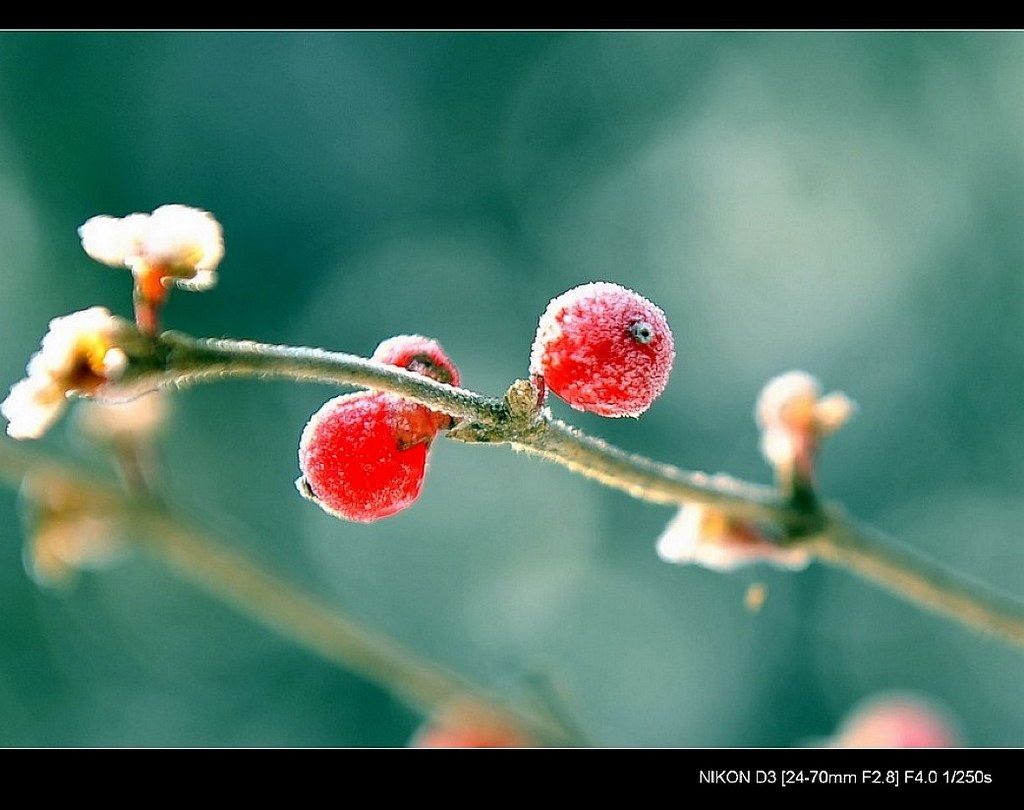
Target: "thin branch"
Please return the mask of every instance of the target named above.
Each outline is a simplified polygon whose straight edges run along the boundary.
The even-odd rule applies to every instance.
[[[312,348],[294,347],[225,339],[198,339],[176,332],[167,332],[158,338],[165,348],[165,378],[174,385],[186,385],[229,377],[287,378],[292,380],[387,390],[460,418],[467,418],[493,425],[500,423],[506,415],[502,400],[484,397],[471,391],[443,384],[413,372],[375,362],[355,355]]]
[[[510,441],[516,448],[560,464],[580,474],[598,481],[606,486],[621,490],[635,498],[653,503],[679,506],[696,503],[719,507],[736,517],[777,522],[790,526],[817,525],[813,517],[793,512],[779,497],[775,489],[720,475],[710,476],[704,473],[688,471],[635,454],[624,451],[598,438],[590,436],[557,419],[542,417],[529,435]]]
[[[687,471],[621,450],[597,438],[591,437],[552,417],[546,408],[523,414],[510,407],[507,399],[487,397],[466,389],[446,385],[419,374],[349,354],[316,349],[221,339],[195,339],[180,333],[166,333],[161,337],[167,346],[165,379],[179,386],[231,377],[285,378],[300,381],[372,388],[388,391],[465,420],[448,437],[470,443],[504,443],[555,462],[642,500],[663,504],[702,503],[724,507],[737,516],[774,522],[789,527],[817,526],[814,520],[789,508],[774,489],[725,477]]]
[[[223,339],[196,339],[176,332],[160,336],[166,357],[165,380],[182,385],[225,377],[271,377],[374,388],[391,392],[463,419],[448,435],[463,442],[506,444],[549,460],[642,500],[662,504],[684,505],[695,503],[711,505],[734,517],[771,523],[786,532],[785,544],[803,544],[824,562],[845,568],[896,593],[907,600],[1024,647],[1024,604],[897,546],[874,530],[861,527],[845,517],[838,505],[814,505],[813,510],[799,509],[773,489],[727,477],[688,471],[621,450],[553,418],[547,408],[525,410],[515,404],[512,387],[505,399],[489,398],[468,390],[448,386],[420,375],[344,353]]]
[[[955,619],[981,632],[993,634],[1017,645],[1024,646],[1024,606],[1018,601],[922,555],[874,529],[850,520],[838,506],[832,505],[826,529],[821,536],[809,541],[810,547],[818,559],[831,565],[848,569],[900,596],[932,611]]]

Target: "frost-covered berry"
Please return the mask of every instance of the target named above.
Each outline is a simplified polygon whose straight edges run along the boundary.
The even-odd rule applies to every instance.
[[[408,369],[446,384],[458,385],[459,381],[458,371],[439,343],[432,339],[417,335],[400,335],[385,340],[378,345],[371,358],[375,361]]]
[[[386,339],[378,345],[371,357],[375,361],[407,369],[445,384],[459,385],[459,372],[439,343],[433,339],[417,335],[401,335]],[[431,410],[421,405],[416,405],[423,413],[423,418],[432,421],[434,432],[451,426],[452,420],[448,414]]]
[[[369,522],[396,514],[411,505],[419,496],[426,468],[428,448],[440,429],[450,426],[449,415],[385,392],[364,391],[337,397],[327,402],[308,422],[300,439],[299,462],[302,475],[295,483],[302,495],[319,504],[326,511],[345,520]],[[397,336],[380,343],[372,358],[376,361],[405,368],[448,384],[458,384],[458,371],[437,342],[421,336]]]
[[[303,475],[295,482],[301,494],[317,503],[326,511],[346,521],[369,522],[396,514],[411,505],[419,497],[425,473],[428,447],[436,432],[430,420],[424,421],[424,408],[387,393],[364,391],[337,397],[327,402],[309,420],[300,438],[299,465]],[[410,443],[411,437],[419,435],[421,441]]]
[[[612,417],[637,416],[646,411],[666,387],[674,358],[673,337],[663,311],[638,293],[613,283],[593,282],[572,289],[553,299],[540,319],[531,354],[531,374],[542,377],[545,386],[574,408]]]
[[[539,743],[512,717],[467,698],[458,698],[437,710],[415,734],[408,745],[415,748],[519,748],[536,747]]]

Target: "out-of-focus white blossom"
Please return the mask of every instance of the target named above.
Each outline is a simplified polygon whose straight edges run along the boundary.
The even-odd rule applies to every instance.
[[[111,518],[93,514],[70,514],[65,516],[52,516],[40,522],[29,535],[24,554],[24,564],[29,575],[41,586],[65,586],[71,582],[79,570],[103,568],[115,564],[124,556],[124,547],[119,524]]]
[[[760,394],[756,406],[756,422],[764,429],[783,424],[804,424],[813,418],[813,408],[821,392],[820,383],[814,376],[802,371],[791,371],[773,378],[765,385]]]
[[[126,552],[122,527],[118,519],[95,503],[91,494],[75,486],[73,482],[40,471],[28,474],[23,481],[22,494],[28,506],[27,519],[27,539],[23,554],[26,570],[39,585],[51,587],[69,585],[80,570],[105,568],[121,560]]]
[[[139,258],[142,244],[150,218],[150,214],[134,214],[121,218],[103,215],[93,217],[83,224],[78,230],[84,250],[92,258],[102,263],[115,267],[131,267]]]
[[[170,278],[179,287],[194,290],[204,290],[216,284],[216,269],[224,255],[222,228],[217,220],[207,211],[182,205],[174,204],[160,207],[150,214],[135,213],[119,219],[104,215],[91,218],[78,229],[83,247],[89,256],[111,266],[129,268],[141,283],[141,277],[155,275],[159,284]]]
[[[841,392],[834,392],[819,400],[814,409],[815,421],[820,436],[827,436],[839,429],[846,423],[856,410],[856,405],[848,396]]]
[[[125,402],[86,401],[80,404],[75,413],[76,425],[83,433],[95,442],[113,445],[136,444],[150,441],[166,422],[170,408],[167,397],[160,392],[155,391]]]
[[[838,392],[821,397],[821,384],[814,376],[802,371],[792,371],[771,379],[762,390],[755,407],[755,419],[761,430],[761,451],[770,464],[787,477],[795,467],[807,478],[812,477],[814,457],[821,439],[835,431],[847,421],[855,410],[855,405],[845,394]]]
[[[658,539],[656,547],[658,554],[664,561],[677,564],[694,564],[718,571],[730,571],[736,568],[763,561],[787,569],[802,569],[812,561],[809,552],[801,547],[784,548],[778,545],[765,535],[765,529],[730,517],[714,507],[698,504],[691,504],[682,507]]]
[[[38,438],[57,420],[67,405],[67,397],[74,394],[93,395],[105,390],[122,376],[128,363],[127,353],[118,345],[119,334],[128,324],[100,306],[53,319],[38,351],[28,363],[27,377],[13,386],[8,396],[0,406],[0,412],[8,420],[7,433],[15,439]]]

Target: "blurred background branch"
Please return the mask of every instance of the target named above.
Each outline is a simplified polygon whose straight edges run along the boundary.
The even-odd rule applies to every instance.
[[[92,473],[0,438],[0,473],[7,483],[19,486],[28,478],[39,493],[68,492],[133,539],[132,547],[165,563],[171,571],[230,606],[312,652],[375,683],[428,718],[457,703],[475,705],[521,730],[522,738],[559,746],[583,744],[577,730],[563,724],[554,714],[501,701],[465,679],[422,658],[345,615],[336,607],[296,587],[238,547],[233,547],[169,510],[162,500],[125,491],[99,479]]]

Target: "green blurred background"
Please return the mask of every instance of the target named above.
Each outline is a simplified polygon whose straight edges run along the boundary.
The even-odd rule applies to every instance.
[[[165,321],[194,335],[226,335],[369,354],[382,337],[417,331],[442,341],[471,389],[496,395],[525,370],[537,318],[551,297],[581,282],[604,278],[636,289],[663,306],[675,331],[678,359],[668,390],[639,422],[556,412],[626,448],[692,468],[769,481],[751,414],[756,394],[771,375],[801,367],[858,401],[858,417],[828,445],[820,477],[826,494],[907,543],[1012,594],[1024,595],[1024,415],[1024,40],[1019,33],[7,33],[0,35],[0,382],[15,383],[52,317],[97,304],[130,315],[129,277],[86,258],[75,229],[94,213],[122,215],[173,201],[210,209],[224,225],[226,248],[219,287],[205,295],[173,294]],[[911,690],[947,706],[971,747],[1024,745],[1024,654],[917,609],[843,572],[816,566],[796,574],[758,568],[727,575],[661,563],[653,544],[672,513],[507,450],[438,441],[421,501],[406,513],[367,527],[334,520],[295,494],[297,439],[308,416],[335,391],[323,386],[233,381],[178,392],[162,450],[171,499],[296,581],[418,652],[502,692],[522,693],[537,674],[551,679],[594,744],[609,746],[793,746],[830,733],[854,702],[883,690]],[[375,685],[320,661],[142,559],[83,577],[66,593],[39,589],[23,571],[19,497],[6,487],[0,501],[0,741],[3,746],[403,746],[421,719]],[[69,458],[88,454],[65,419],[41,444]],[[756,615],[741,605],[750,583],[766,583],[769,599]]]

